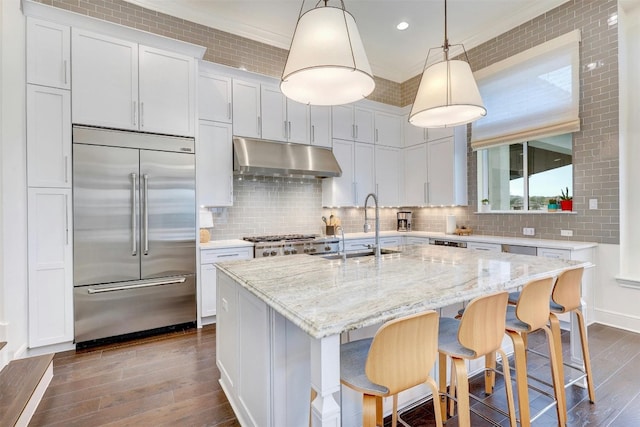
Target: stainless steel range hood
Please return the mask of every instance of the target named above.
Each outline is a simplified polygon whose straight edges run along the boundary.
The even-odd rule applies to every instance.
[[[342,171],[335,157],[330,149],[313,146],[241,137],[233,137],[234,155],[234,174],[240,174],[270,176],[287,176],[324,178],[341,176]]]

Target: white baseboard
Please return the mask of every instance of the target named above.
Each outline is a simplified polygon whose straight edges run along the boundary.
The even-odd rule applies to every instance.
[[[41,355],[55,353],[72,350],[75,350],[75,345],[72,341],[63,343],[34,348],[30,348],[26,349],[25,357],[39,356]]]
[[[9,324],[5,322],[0,322],[0,342],[5,342],[9,340],[7,340],[8,332],[8,328]]]
[[[636,333],[640,333],[640,317],[608,310],[597,309],[594,309],[595,319],[594,323],[598,323]]]

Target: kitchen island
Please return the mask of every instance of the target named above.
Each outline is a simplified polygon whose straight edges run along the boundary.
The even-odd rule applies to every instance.
[[[232,262],[218,264],[218,283],[217,363],[221,373],[221,384],[242,425],[253,426],[300,426],[308,424],[310,386],[318,393],[312,404],[313,426],[359,425],[358,413],[350,410],[342,414],[340,402],[344,405],[349,399],[340,396],[339,347],[343,333],[382,323],[392,319],[430,309],[438,309],[470,300],[478,296],[501,290],[514,290],[530,280],[557,274],[572,266],[590,266],[588,262],[553,259],[505,253],[462,251],[452,248],[421,245],[410,245],[400,248],[401,252],[384,255],[378,260],[370,256],[331,260],[316,256],[303,255]]]

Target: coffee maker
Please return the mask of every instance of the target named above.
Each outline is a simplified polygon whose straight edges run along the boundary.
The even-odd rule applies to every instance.
[[[397,231],[411,231],[411,222],[412,212],[410,211],[400,211],[398,212],[397,213]]]

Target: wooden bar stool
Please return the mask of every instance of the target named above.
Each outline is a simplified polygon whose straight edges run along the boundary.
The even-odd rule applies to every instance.
[[[547,326],[550,316],[549,300],[554,279],[550,277],[527,283],[522,290],[515,306],[511,305],[507,308],[505,330],[513,341],[516,377],[519,401],[519,415],[521,426],[530,426],[531,422],[548,409],[555,405],[557,409],[558,421],[560,426],[566,426],[566,402],[564,385],[559,367],[562,359],[558,359],[557,342],[551,328]],[[528,389],[526,351],[525,338],[526,334],[543,329],[547,337],[549,348],[551,370],[554,392],[550,397],[555,398],[555,402],[532,418],[530,412],[529,396]]]
[[[442,427],[442,422],[437,384],[429,374],[436,361],[439,317],[436,311],[429,311],[393,320],[386,323],[379,329],[373,339],[364,339],[342,344],[340,357],[341,383],[355,390],[363,393],[363,427],[383,426],[382,397],[393,396],[392,426],[396,427],[398,419],[397,408],[397,393],[426,382],[432,388],[434,409],[437,426]]]
[[[487,357],[486,367],[490,370],[495,363],[495,352],[499,353],[502,361],[504,378],[508,409],[508,413],[500,412],[508,416],[512,427],[516,427],[516,416],[508,358],[502,347],[502,342],[505,332],[505,323],[508,295],[506,291],[475,298],[468,304],[463,313],[460,320],[451,318],[440,318],[438,350],[440,354],[439,367],[439,375],[442,417],[446,417],[447,404],[449,398],[457,401],[459,426],[469,427],[471,423],[470,414],[470,396],[467,372],[465,360],[473,360],[483,356]],[[450,392],[446,394],[447,366],[447,356],[451,358],[451,371]],[[478,415],[490,422],[494,422],[478,413]],[[488,383],[493,384],[492,378]]]
[[[581,285],[584,268],[580,267],[563,271],[557,278],[551,294],[550,305],[550,325],[555,343],[560,378],[565,382],[564,369],[565,365],[574,370],[581,372],[579,376],[569,381],[564,384],[565,389],[586,378],[587,386],[590,402],[595,404],[595,389],[591,367],[585,318],[581,310]],[[583,367],[578,367],[563,361],[560,324],[556,314],[575,313],[579,330],[583,360]],[[516,304],[520,296],[520,292],[514,292],[509,295],[509,303]],[[547,356],[534,351],[528,350],[542,356]]]

